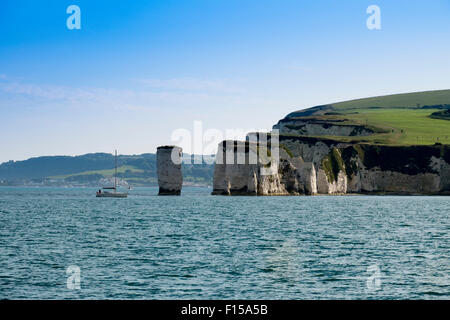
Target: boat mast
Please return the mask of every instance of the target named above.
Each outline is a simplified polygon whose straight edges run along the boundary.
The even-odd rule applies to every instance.
[[[118,191],[117,190],[117,150],[115,150],[115,168],[114,183],[114,192]]]

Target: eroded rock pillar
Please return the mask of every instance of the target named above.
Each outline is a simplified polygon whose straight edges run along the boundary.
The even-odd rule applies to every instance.
[[[175,146],[161,146],[157,148],[157,168],[159,191],[159,195],[180,195],[183,181],[181,165],[182,161],[182,148]]]

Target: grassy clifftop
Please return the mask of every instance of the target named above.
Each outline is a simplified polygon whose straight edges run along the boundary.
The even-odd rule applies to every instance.
[[[374,134],[368,136],[348,137],[324,136],[324,138],[357,141],[368,143],[391,145],[429,145],[437,143],[450,144],[450,117],[447,116],[450,109],[450,90],[441,90],[437,91],[431,91],[392,95],[353,100],[315,107],[303,110],[296,111],[288,115],[284,120],[303,119],[318,120],[332,124],[339,123],[343,125],[356,125],[363,126],[374,131]]]

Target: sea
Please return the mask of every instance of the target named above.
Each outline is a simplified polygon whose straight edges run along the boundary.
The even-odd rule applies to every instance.
[[[181,196],[157,196],[158,188],[134,188],[127,199],[95,198],[95,188],[0,187],[0,299],[296,299],[450,299],[450,196],[288,196],[282,197],[212,196],[210,188],[184,187]]]

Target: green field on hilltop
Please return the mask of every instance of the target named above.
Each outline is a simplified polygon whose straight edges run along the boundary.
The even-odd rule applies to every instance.
[[[332,104],[332,107],[339,110],[348,110],[352,109],[376,107],[391,108],[414,108],[426,106],[430,106],[450,104],[450,90],[437,90],[435,91],[431,91],[408,93],[366,98],[346,101]]]
[[[435,119],[428,117],[431,113],[436,112],[436,109],[400,109],[384,108],[382,109],[353,109],[359,113],[345,115],[346,124],[358,124],[376,128],[386,133],[375,133],[374,135],[361,137],[348,137],[352,140],[358,140],[383,144],[404,145],[427,144],[433,144],[437,142],[445,144],[450,143],[450,120]],[[332,117],[336,119],[342,117]]]
[[[428,145],[437,143],[450,144],[450,119],[447,114],[450,107],[450,90],[441,90],[439,91],[432,91],[370,98],[354,100],[300,110],[290,114],[287,118],[298,119],[313,119],[333,123],[337,121],[341,124],[354,125],[361,125],[371,129],[376,132],[369,136],[361,136],[339,137],[338,139],[344,141],[358,141],[370,143],[393,145]],[[445,114],[440,117],[429,117],[434,113]],[[326,138],[337,139],[335,135]]]
[[[91,175],[95,175],[96,174],[101,175],[105,177],[113,177],[114,173],[115,173],[115,169],[107,169],[103,170],[96,170],[86,171],[67,175],[53,176],[49,178],[58,179],[64,179],[68,178],[72,176]],[[133,172],[140,173],[144,172],[144,170],[138,169],[133,166],[128,165],[124,165],[117,168],[117,173],[119,174],[127,172]]]

